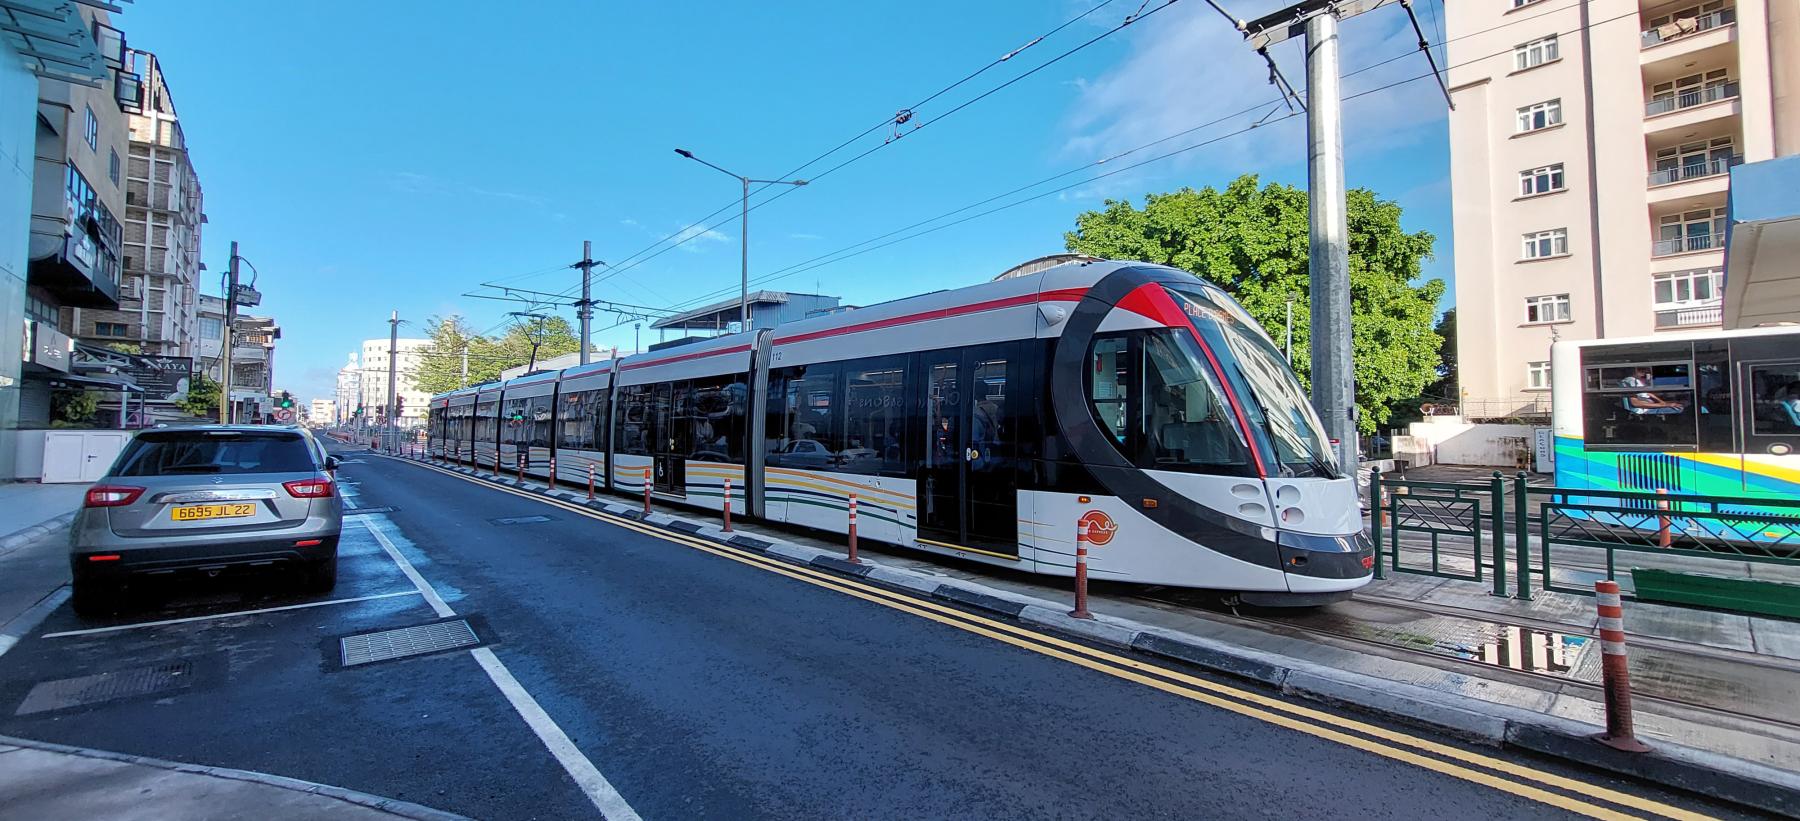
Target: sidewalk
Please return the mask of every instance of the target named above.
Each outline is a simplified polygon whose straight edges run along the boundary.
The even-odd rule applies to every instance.
[[[177,818],[198,820],[256,818],[305,819],[415,819],[422,821],[456,821],[463,817],[417,805],[306,781],[239,770],[185,764],[0,736],[0,807],[9,818],[102,818],[124,821]]]
[[[1348,706],[1391,720],[1430,728],[1480,743],[1554,757],[1783,814],[1800,813],[1800,721],[1791,707],[1800,701],[1800,623],[1635,603],[1626,608],[1634,682],[1640,685],[1636,729],[1654,751],[1639,755],[1616,752],[1592,740],[1603,722],[1593,599],[1569,594],[1542,594],[1530,602],[1491,597],[1483,584],[1409,576],[1374,584],[1349,601],[1319,608],[1246,612],[1200,604],[1206,593],[1121,585],[1096,585],[1089,602],[1096,621],[1069,619],[1070,581],[925,555],[866,542],[860,566],[844,562],[841,538],[819,538],[757,523],[736,523],[736,535],[721,533],[716,520],[702,512],[663,506],[647,517],[631,502],[610,495],[587,506],[772,557],[993,613],[1073,636],[1264,684],[1288,695]],[[498,484],[544,493],[542,481],[502,479]],[[579,505],[586,493],[560,488],[552,494]],[[455,471],[493,481],[483,473],[452,467]]]
[[[0,483],[0,653],[4,653],[18,638],[31,629],[51,607],[49,600],[69,581],[68,560],[65,537],[68,524],[83,499],[88,484]]]

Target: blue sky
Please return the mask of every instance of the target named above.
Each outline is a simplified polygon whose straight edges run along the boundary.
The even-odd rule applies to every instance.
[[[596,258],[616,263],[735,199],[735,181],[672,153],[678,146],[753,178],[783,173],[1099,2],[1095,0],[871,3],[501,4],[483,2],[267,4],[203,1],[136,3],[118,20],[133,45],[161,57],[206,196],[205,260],[222,272],[232,239],[261,272],[262,307],[284,327],[276,358],[278,385],[306,398],[330,395],[334,372],[363,339],[386,336],[388,311],[397,309],[418,336],[430,316],[461,312],[479,329],[498,327],[513,306],[462,296],[487,280],[558,292],[573,285],[582,239],[594,240]],[[758,277],[1269,100],[1257,112],[1001,201],[996,206],[1247,126],[1276,104],[1263,64],[1205,3],[1180,2],[936,123],[929,119],[1107,30],[1138,8],[1137,0],[1118,0],[917,111],[926,126],[751,215],[751,277]],[[1076,215],[1111,198],[1224,183],[1245,172],[1304,186],[1303,120],[1297,117],[907,242],[773,281],[767,287],[841,295],[849,303],[867,303],[983,281],[1017,262],[1058,250]],[[1347,179],[1403,204],[1406,227],[1439,237],[1428,275],[1450,278],[1448,153],[1443,99],[1429,78],[1346,103]],[[682,245],[600,281],[595,297],[660,308],[736,290],[739,232],[735,218]],[[1345,23],[1345,72],[1412,50],[1417,40],[1397,6]],[[1347,78],[1346,94],[1427,72],[1422,55]],[[632,325],[602,313],[595,344],[631,347]],[[1297,42],[1274,49],[1288,79],[1301,86],[1305,73]],[[880,131],[800,175],[810,177],[884,139]],[[1249,19],[1280,5],[1276,0],[1227,0],[1232,13]],[[1428,32],[1443,12],[1440,0],[1419,4]]]

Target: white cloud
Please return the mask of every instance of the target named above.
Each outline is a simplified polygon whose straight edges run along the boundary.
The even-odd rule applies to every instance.
[[[519,202],[540,208],[546,207],[549,203],[544,197],[509,191],[483,188],[463,181],[446,179],[432,175],[414,172],[398,171],[392,173],[392,186],[400,192],[432,196],[475,196]]]
[[[1121,61],[1096,76],[1080,81],[1062,128],[1067,135],[1062,152],[1074,160],[1096,161],[1249,108],[1249,113],[1114,161],[1120,167],[1241,129],[1269,114],[1270,125],[1157,163],[1140,172],[1124,172],[1069,195],[1120,196],[1138,192],[1134,183],[1154,170],[1201,169],[1217,173],[1218,181],[1245,172],[1304,162],[1304,115],[1274,123],[1289,112],[1268,80],[1268,67],[1233,28],[1207,6],[1183,4],[1128,28],[1130,47]],[[1344,79],[1346,148],[1352,157],[1411,145],[1442,128],[1447,106],[1430,78],[1364,97],[1350,98],[1358,92],[1429,72],[1424,56],[1417,54]],[[1403,11],[1395,5],[1345,22],[1340,69],[1346,73],[1416,49],[1416,39]],[[1288,82],[1304,94],[1305,68],[1299,40],[1292,40],[1270,48]],[[1233,13],[1250,20],[1279,6],[1280,0],[1240,0],[1228,6]],[[1095,174],[1111,170],[1108,165],[1097,166]]]
[[[724,243],[730,240],[728,236],[718,231],[710,229],[698,224],[693,224],[682,229],[674,236],[674,241],[681,243],[677,246],[685,251],[698,253],[703,250],[703,244],[710,242]]]
[[[800,233],[790,233],[788,238],[799,240],[810,241],[823,239],[822,235],[810,233],[798,232]]]

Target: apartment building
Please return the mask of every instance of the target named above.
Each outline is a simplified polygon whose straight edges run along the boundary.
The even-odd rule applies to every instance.
[[[195,359],[194,370],[215,382],[222,382],[224,324],[227,317],[227,306],[224,298],[205,294],[197,294],[196,321],[192,355]]]
[[[136,72],[142,77],[137,104],[128,119],[129,154],[125,163],[122,275],[118,310],[84,311],[76,335],[91,342],[124,342],[137,345],[143,354],[197,358],[201,225],[204,221],[201,189],[186,148],[185,139],[158,56],[141,50],[128,53]]]
[[[1449,83],[1455,108],[1450,117],[1459,362],[1464,415],[1477,419],[1548,412],[1550,344],[1560,339],[1627,337],[1720,326],[1724,271],[1724,230],[1731,167],[1800,151],[1800,4],[1790,0],[1460,0],[1447,5]]]
[[[337,413],[335,421],[340,424],[350,421],[361,406],[362,390],[362,371],[358,361],[358,354],[350,353],[347,364],[337,372],[335,388],[335,406]]]
[[[417,388],[416,375],[426,353],[432,348],[432,340],[425,338],[399,338],[395,348],[396,376],[396,391],[402,399],[402,408],[399,420],[402,425],[422,424],[427,414],[430,394]],[[381,338],[366,340],[362,343],[361,356],[362,370],[360,384],[361,402],[372,419],[387,407],[388,395],[389,339]]]
[[[273,317],[239,314],[234,317],[231,353],[231,398],[234,405],[233,418],[242,421],[260,421],[273,410],[274,360],[277,341],[281,338],[281,329]]]

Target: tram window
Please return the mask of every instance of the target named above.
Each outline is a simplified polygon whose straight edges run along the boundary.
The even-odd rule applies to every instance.
[[[1149,468],[1205,470],[1225,466],[1241,468],[1248,465],[1248,452],[1232,420],[1221,392],[1210,374],[1199,369],[1198,360],[1182,349],[1169,332],[1157,332],[1144,335],[1145,364],[1143,397]]]
[[[558,416],[558,447],[583,450],[600,450],[602,442],[601,429],[605,414],[605,392],[601,389],[564,394]]]
[[[849,473],[903,475],[906,468],[905,451],[905,378],[908,362],[906,357],[883,357],[843,363],[846,386],[845,393],[846,445],[841,454],[841,470]]]
[[[1696,400],[1698,431],[1697,450],[1701,452],[1735,452],[1734,433],[1735,422],[1729,344],[1723,340],[1695,342],[1694,346],[1696,385]]]
[[[842,404],[837,365],[818,364],[783,369],[782,413],[779,426],[771,428],[769,463],[778,466],[818,469],[836,469],[840,462],[840,452],[843,448],[841,414],[837,411]],[[770,418],[772,426],[777,420]]]
[[[1750,421],[1752,435],[1790,436],[1800,432],[1800,362],[1784,362],[1764,365],[1757,365],[1749,367]]]
[[[1129,428],[1129,387],[1133,381],[1128,337],[1121,335],[1096,338],[1089,359],[1092,378],[1090,384],[1090,396],[1093,412],[1119,447],[1123,449],[1126,445]]]
[[[1638,446],[1692,449],[1697,445],[1697,414],[1690,362],[1648,361],[1589,366],[1584,371],[1583,415],[1585,444],[1589,447]]]
[[[742,463],[744,458],[745,416],[747,397],[747,387],[741,376],[721,376],[693,380],[687,413],[692,429],[692,459],[702,461]]]
[[[483,402],[477,406],[477,416],[475,422],[475,437],[484,442],[492,443],[496,439],[498,419],[498,401]]]
[[[619,454],[649,455],[646,408],[650,386],[636,385],[618,388],[615,431],[615,449]]]

